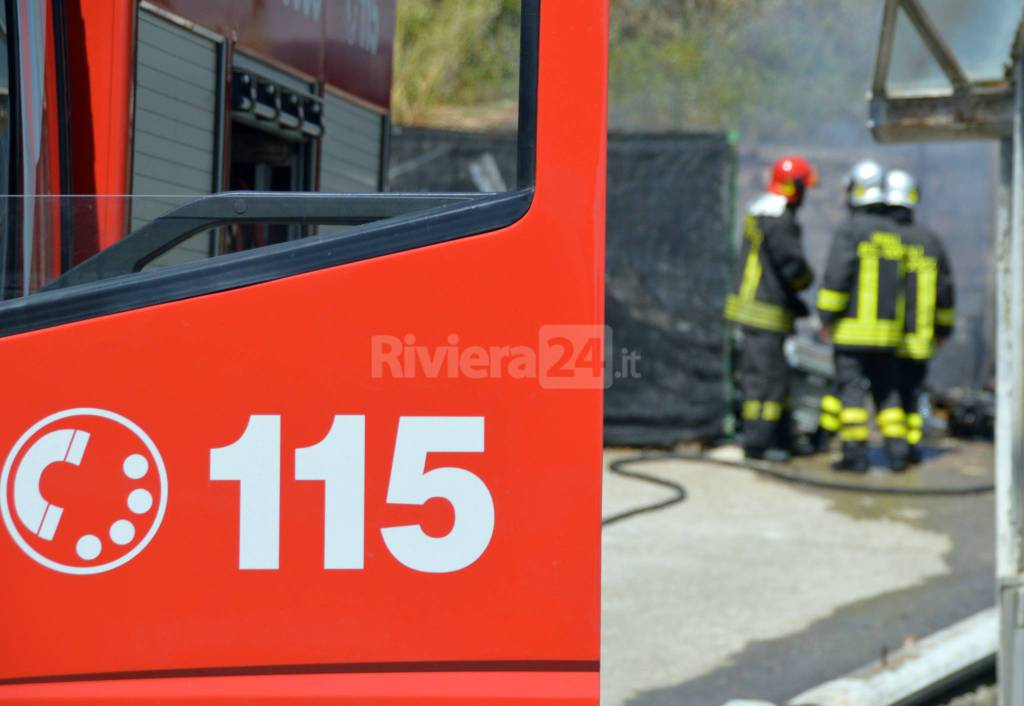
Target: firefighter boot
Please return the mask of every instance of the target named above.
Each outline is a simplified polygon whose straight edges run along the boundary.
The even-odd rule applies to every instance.
[[[897,472],[905,471],[909,462],[909,455],[908,432],[906,421],[906,414],[902,408],[894,406],[881,410],[876,417],[885,441],[885,445],[889,458],[892,471]]]
[[[907,461],[909,465],[916,465],[921,463],[923,459],[922,451],[920,445],[914,444],[916,445],[909,445],[907,457]]]
[[[811,440],[812,445],[815,453],[828,453],[832,440],[836,433],[820,426],[816,431]]]
[[[866,473],[869,467],[868,460],[868,451],[867,442],[861,441],[848,441],[843,443],[842,448],[842,458],[832,466],[833,470],[854,473]]]
[[[766,448],[755,446],[744,446],[744,457],[748,460],[760,460],[764,459]]]
[[[886,449],[889,457],[891,470],[898,473],[906,470],[911,463],[911,450],[909,445],[905,439],[891,438],[887,438],[885,442]]]

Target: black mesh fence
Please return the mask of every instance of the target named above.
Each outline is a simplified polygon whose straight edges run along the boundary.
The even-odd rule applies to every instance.
[[[611,384],[605,395],[605,441],[612,445],[669,446],[679,441],[717,437],[721,432],[729,400],[727,333],[722,317],[723,301],[732,275],[731,238],[736,156],[729,138],[720,134],[614,135],[609,135],[608,160],[606,319],[612,331]],[[516,150],[513,136],[396,128],[392,137],[389,180],[392,191],[488,191],[512,188],[515,182]],[[623,359],[636,354],[635,376]]]
[[[723,303],[732,275],[731,239],[736,152],[724,134],[674,134],[657,136],[613,135],[609,138],[606,291],[606,316],[618,354],[627,349],[639,353],[638,377],[614,379],[605,396],[605,443],[664,446],[680,441],[719,436],[727,409],[727,332],[722,316]]]
[[[515,135],[510,134],[472,133],[416,128],[395,127],[392,131],[388,179],[390,191],[399,192],[456,192],[503,191],[515,188],[517,159]]]

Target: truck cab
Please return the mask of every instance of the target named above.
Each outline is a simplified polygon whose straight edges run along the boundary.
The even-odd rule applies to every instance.
[[[480,193],[396,193],[388,190],[389,80],[395,5],[384,0],[207,3],[184,0],[92,2],[6,0],[7,94],[0,363],[9,373],[0,427],[0,559],[5,579],[0,586],[0,703],[107,703],[597,704],[599,675],[601,434],[607,7],[522,0],[516,172],[507,191]]]

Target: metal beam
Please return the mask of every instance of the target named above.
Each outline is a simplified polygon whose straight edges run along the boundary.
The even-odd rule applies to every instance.
[[[997,574],[999,582],[1001,614],[999,673],[1000,705],[1019,706],[1024,703],[1024,496],[1024,355],[1024,66],[1018,57],[1014,67],[1015,101],[1012,139],[1001,142],[1001,171],[998,214],[999,236],[996,253],[998,294],[997,298],[998,320],[997,335],[996,484]]]
[[[995,92],[908,98],[871,97],[868,126],[876,140],[883,143],[955,140],[1001,139],[1011,137],[1014,117],[1014,98],[1012,92],[1008,90]]]
[[[885,0],[881,30],[880,30],[878,50],[876,56],[875,71],[872,86],[872,95],[876,97],[882,97],[886,95],[885,87],[890,65],[895,31],[895,24],[899,7],[899,0]]]
[[[924,42],[957,93],[970,91],[969,82],[954,54],[950,49],[934,24],[922,8],[918,0],[902,0],[902,7]]]

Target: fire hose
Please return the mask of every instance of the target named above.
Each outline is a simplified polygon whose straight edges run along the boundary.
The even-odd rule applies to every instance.
[[[749,460],[737,461],[715,458],[699,452],[689,453],[674,451],[645,453],[618,459],[610,464],[609,468],[612,473],[627,478],[644,482],[671,490],[673,496],[661,501],[618,513],[602,519],[602,526],[608,526],[635,516],[661,510],[682,502],[688,497],[685,487],[679,483],[626,467],[636,464],[677,460],[708,463],[733,469],[747,470],[778,481],[825,490],[886,495],[925,497],[943,497],[982,494],[994,491],[994,483],[983,483],[953,487],[926,486],[908,487],[850,483],[807,476],[786,471],[770,463]]]

